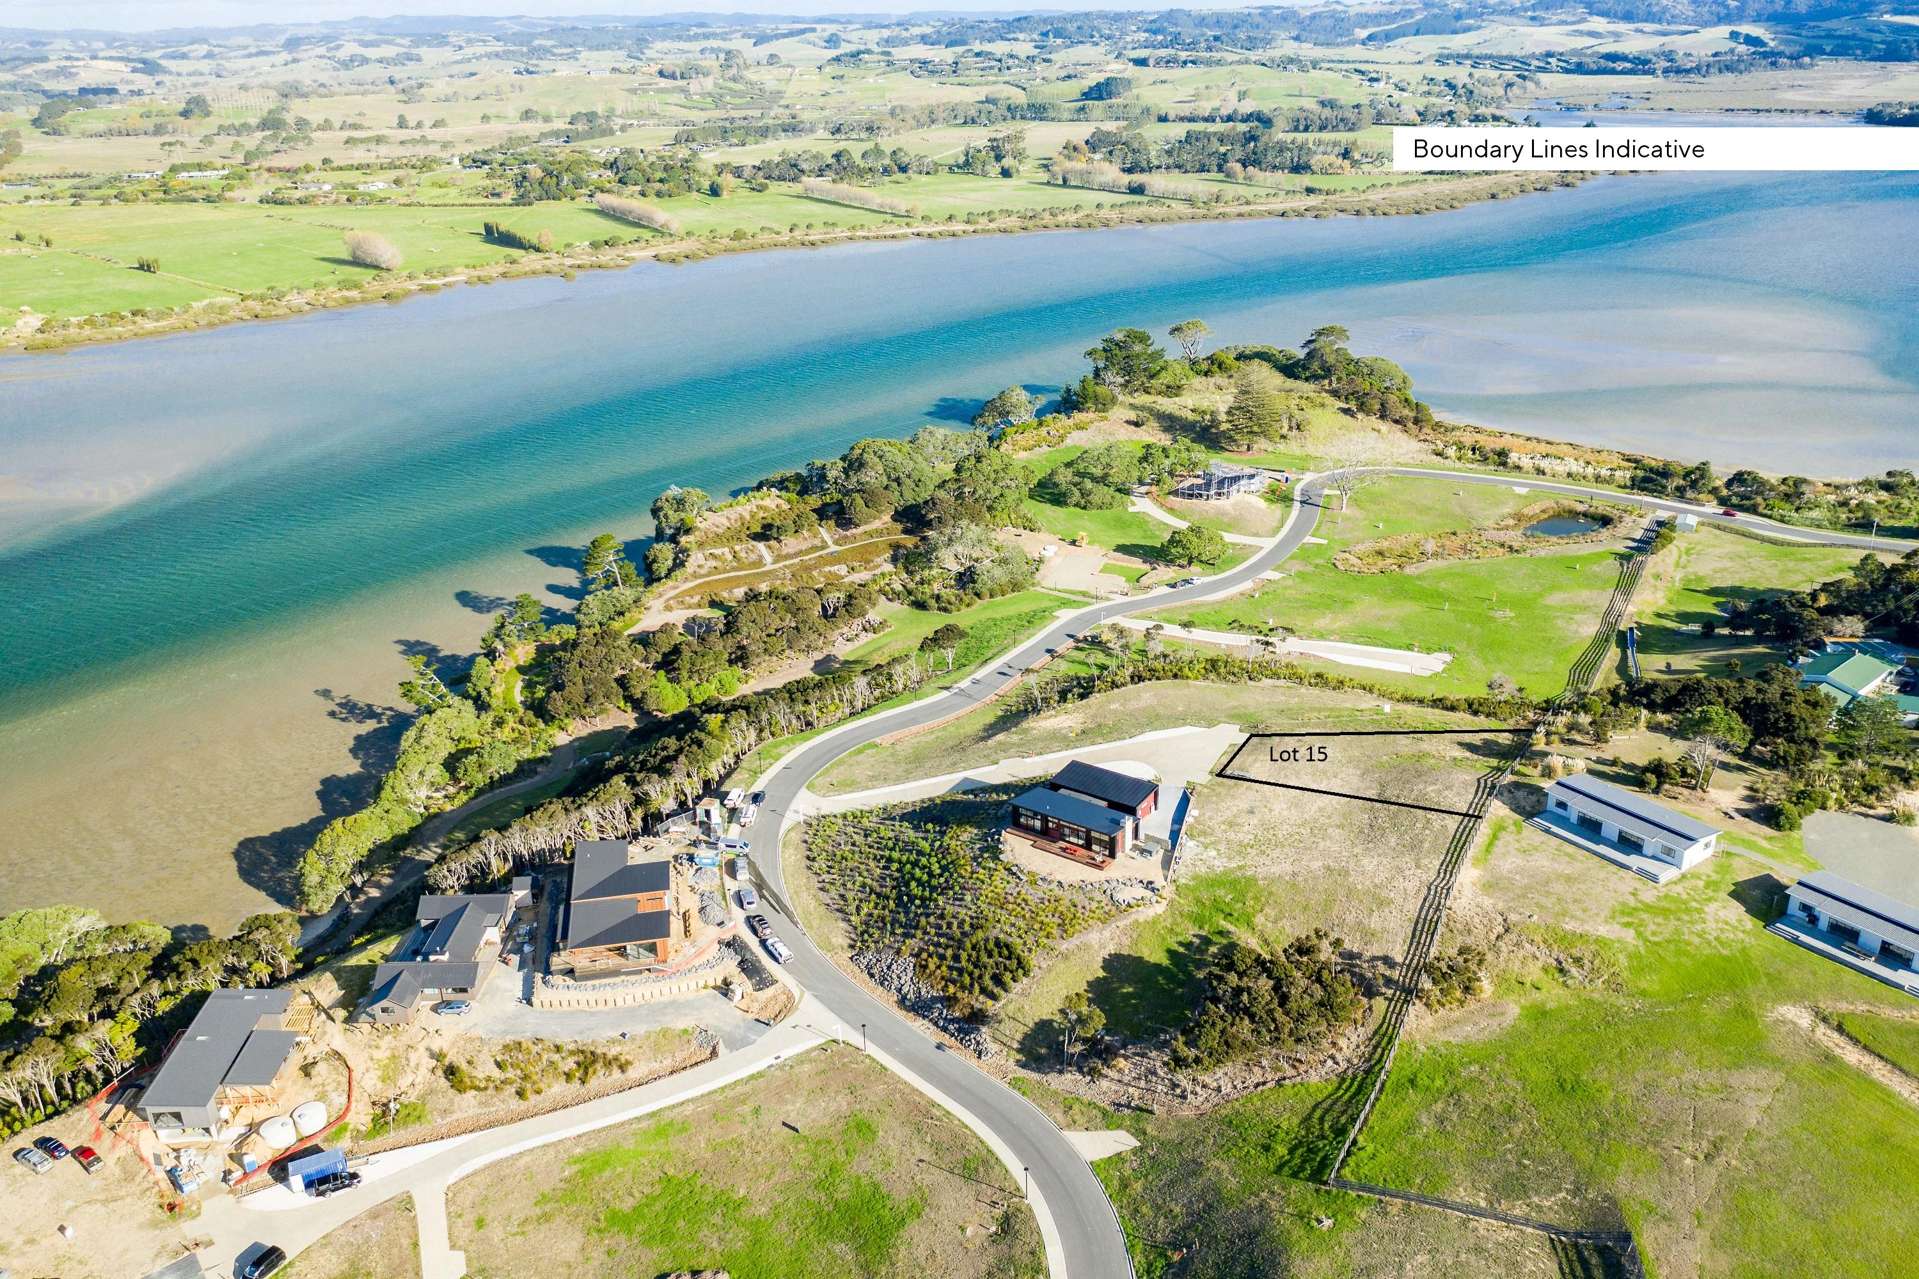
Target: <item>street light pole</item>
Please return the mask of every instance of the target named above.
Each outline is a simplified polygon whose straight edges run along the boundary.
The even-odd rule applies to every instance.
[[[866,1022],[860,1024],[862,1036],[862,1053],[868,1053],[867,1026]]]
[[[1025,1188],[1025,1198],[1030,1201],[1031,1193],[1031,1188],[1030,1167],[1023,1167],[1023,1171]]]

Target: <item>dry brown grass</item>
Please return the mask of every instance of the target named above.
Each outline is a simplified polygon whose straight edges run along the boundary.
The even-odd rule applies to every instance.
[[[287,1273],[290,1279],[415,1279],[421,1273],[413,1198],[405,1194],[364,1212],[298,1255]]]

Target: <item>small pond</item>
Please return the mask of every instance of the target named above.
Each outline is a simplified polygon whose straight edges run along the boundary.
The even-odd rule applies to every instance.
[[[1557,515],[1542,520],[1527,527],[1525,531],[1528,535],[1547,537],[1575,537],[1598,531],[1604,527],[1600,521],[1583,516],[1571,515]]]

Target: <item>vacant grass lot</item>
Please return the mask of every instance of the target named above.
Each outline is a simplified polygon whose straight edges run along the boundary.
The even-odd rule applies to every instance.
[[[902,1081],[850,1048],[817,1048],[753,1077],[661,1113],[514,1157],[454,1185],[448,1203],[453,1246],[466,1251],[469,1272],[481,1279],[508,1279],[546,1273],[562,1258],[569,1273],[623,1278],[705,1268],[724,1269],[736,1279],[876,1279],[940,1274],[972,1279],[1043,1275],[1037,1229],[1007,1173],[972,1133]]]
[[[1486,561],[1432,563],[1404,572],[1361,575],[1334,568],[1332,558],[1341,548],[1392,535],[1489,525],[1536,498],[1513,490],[1454,485],[1442,480],[1390,479],[1360,490],[1346,512],[1325,512],[1316,532],[1329,544],[1305,546],[1280,568],[1286,578],[1232,599],[1165,611],[1163,620],[1220,630],[1290,629],[1300,636],[1453,653],[1453,660],[1440,675],[1429,677],[1368,673],[1378,683],[1432,692],[1470,694],[1483,692],[1494,675],[1505,675],[1534,697],[1558,692],[1568,669],[1590,638],[1615,582],[1615,552],[1585,548]]]
[[[421,1273],[414,1207],[412,1197],[403,1195],[364,1212],[299,1254],[285,1273],[289,1279],[414,1279]]]
[[[1702,636],[1697,629],[1702,623],[1723,621],[1722,606],[1808,587],[1840,576],[1859,559],[1860,552],[1837,548],[1780,546],[1705,526],[1681,538],[1655,562],[1653,574],[1641,589],[1639,616],[1641,657],[1647,669],[1662,671],[1668,662],[1676,673],[1730,673],[1733,660],[1746,672],[1786,659],[1784,649],[1743,635]]]
[[[1664,1275],[1885,1275],[1909,1266],[1912,1177],[1919,1168],[1919,1132],[1909,1105],[1817,1044],[1787,1011],[1830,1003],[1911,1011],[1901,995],[1764,932],[1780,884],[1758,865],[1725,852],[1665,888],[1655,888],[1555,840],[1511,822],[1494,830],[1497,846],[1476,859],[1441,949],[1467,936],[1494,940],[1499,978],[1492,999],[1458,1013],[1418,1019],[1349,1170],[1349,1176],[1526,1211],[1564,1223],[1606,1224],[1622,1213],[1635,1229],[1653,1272]]]

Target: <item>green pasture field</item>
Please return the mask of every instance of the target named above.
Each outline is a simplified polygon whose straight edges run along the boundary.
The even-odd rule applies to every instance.
[[[1537,1215],[1568,1225],[1631,1224],[1652,1273],[1702,1273],[1746,1278],[1787,1273],[1872,1277],[1899,1271],[1909,1248],[1907,1187],[1919,1161],[1919,1130],[1904,1099],[1831,1054],[1808,1033],[1805,1011],[1830,1003],[1911,1012],[1901,994],[1764,931],[1782,885],[1761,866],[1724,852],[1665,887],[1653,888],[1570,846],[1511,821],[1451,919],[1502,913],[1519,925],[1519,943],[1500,961],[1492,1001],[1478,1008],[1416,1022],[1346,1175]]]
[[[1576,549],[1494,560],[1434,563],[1414,572],[1355,574],[1334,567],[1332,557],[1342,547],[1392,535],[1487,524],[1539,498],[1504,489],[1395,478],[1359,490],[1348,512],[1327,511],[1317,531],[1329,544],[1305,546],[1281,567],[1284,578],[1230,599],[1174,609],[1157,616],[1203,629],[1240,630],[1285,627],[1305,637],[1452,653],[1453,659],[1439,675],[1424,677],[1375,672],[1368,675],[1378,683],[1440,693],[1483,693],[1494,674],[1510,677],[1527,693],[1541,698],[1559,691],[1568,668],[1588,642],[1615,582],[1616,554],[1609,550]]]

